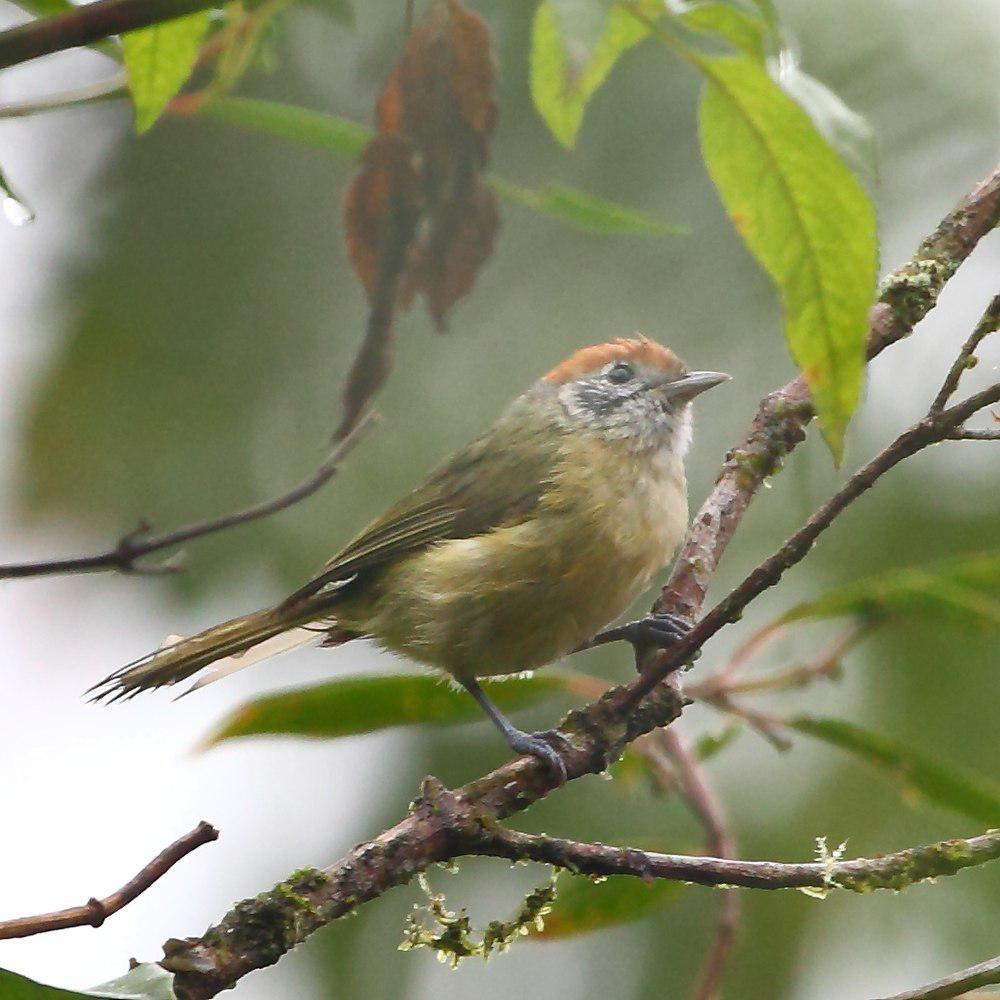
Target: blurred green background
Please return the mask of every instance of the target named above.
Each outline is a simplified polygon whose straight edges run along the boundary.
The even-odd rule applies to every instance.
[[[96,578],[4,584],[4,625],[17,638],[5,656],[3,754],[19,768],[8,794],[8,849],[26,860],[76,842],[83,898],[126,874],[121,839],[142,859],[182,830],[192,809],[223,826],[223,840],[157,888],[156,898],[117,917],[113,936],[53,936],[0,953],[0,965],[78,985],[114,974],[130,953],[155,959],[158,940],[198,932],[233,900],[264,888],[301,864],[323,864],[401,814],[425,772],[457,785],[503,759],[502,747],[486,724],[357,740],[351,749],[266,740],[185,756],[209,723],[253,691],[389,663],[366,649],[303,654],[305,667],[283,660],[216,687],[199,710],[154,700],[109,713],[80,705],[77,694],[104,672],[161,640],[283,595],[451,449],[487,425],[505,402],[575,347],[640,330],[671,345],[694,367],[731,371],[734,383],[700,402],[689,480],[696,505],[763,394],[792,376],[773,291],[735,236],[700,163],[694,126],[698,79],[651,41],[628,54],[590,106],[575,152],[560,149],[532,109],[527,87],[530,2],[474,2],[495,33],[501,118],[493,149],[496,171],[523,185],[563,181],[691,228],[685,238],[612,238],[587,235],[506,203],[496,252],[442,337],[418,308],[399,320],[396,369],[378,404],[383,420],[321,494],[282,515],[190,545],[187,573],[173,578]],[[363,328],[365,304],[343,248],[340,207],[352,164],[209,120],[165,120],[140,141],[128,133],[128,109],[120,103],[9,125],[7,168],[39,213],[33,230],[3,232],[6,251],[44,266],[4,285],[3,367],[13,388],[2,410],[5,559],[100,546],[144,518],[164,529],[281,492],[317,464],[336,421],[343,377]],[[1000,22],[995,1],[787,0],[779,6],[798,43],[803,65],[872,121],[880,149],[879,207],[884,271],[909,257],[921,236],[994,165],[1000,132]],[[528,997],[684,997],[709,944],[717,896],[693,887],[644,922],[560,943],[522,943],[496,960],[451,971],[427,954],[395,951],[417,888],[400,889],[322,933],[276,969],[245,980],[237,997]],[[727,978],[727,998],[849,998],[897,991],[994,954],[1000,874],[993,866],[896,896],[808,898],[800,893],[744,893],[745,923]],[[969,821],[903,795],[887,778],[805,739],[784,756],[746,733],[710,765],[746,858],[806,859],[820,834],[860,856],[980,831]],[[786,582],[708,648],[697,669],[705,672],[757,624],[838,581],[1000,544],[996,451],[971,443],[942,446],[907,463],[844,516]],[[847,656],[845,678],[780,702],[851,719],[960,766],[994,776],[1000,768],[996,639],[926,621],[888,627]],[[249,77],[242,91],[370,122],[377,90],[401,48],[401,3],[358,3],[353,28],[305,6],[281,17],[274,71]],[[1000,249],[995,239],[963,271],[915,337],[879,358],[848,441],[848,470],[923,411],[958,346],[996,286]],[[594,778],[581,781],[515,820],[525,830],[699,852],[702,835],[681,804]],[[754,507],[715,579],[718,597],[802,521],[842,478],[814,435]],[[478,861],[431,880],[482,923],[507,916],[544,873]],[[806,657],[828,639],[832,628],[807,626],[770,654],[774,664]],[[621,680],[631,669],[624,649],[581,655],[579,667]],[[28,824],[50,826],[72,801],[72,822],[60,840],[27,835]],[[682,720],[688,734],[721,728],[723,721],[696,705]],[[992,344],[968,386],[985,384],[1000,357]],[[46,905],[26,884],[8,905],[26,912]],[[559,704],[524,712],[524,724],[551,725]],[[18,71],[24,88],[52,81],[43,67]],[[351,804],[332,816],[326,799],[347,789]]]

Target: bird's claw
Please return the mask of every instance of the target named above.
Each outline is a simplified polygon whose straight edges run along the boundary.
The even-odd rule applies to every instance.
[[[566,766],[561,756],[553,746],[552,742],[561,743],[564,749],[568,749],[570,744],[567,738],[556,730],[539,731],[529,734],[519,730],[515,730],[508,735],[508,741],[512,750],[519,754],[532,756],[538,759],[559,785],[565,784],[567,780]]]
[[[652,613],[625,626],[629,633],[624,637],[635,646],[652,646],[658,648],[666,648],[684,639],[693,627],[688,620],[680,616],[667,613]]]

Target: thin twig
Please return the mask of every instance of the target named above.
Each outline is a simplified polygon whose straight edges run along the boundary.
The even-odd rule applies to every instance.
[[[92,43],[104,38],[168,21],[218,5],[214,0],[96,0],[80,8],[50,17],[29,22],[0,32],[0,69],[12,66],[45,55]]]
[[[219,833],[211,824],[203,822],[162,851],[121,888],[103,899],[92,898],[84,905],[40,915],[0,921],[0,940],[25,937],[71,927],[84,926],[100,927],[108,917],[125,907],[151,886],[182,859],[201,846],[218,839]]]
[[[118,570],[128,572],[175,572],[180,568],[175,560],[148,567],[138,564],[137,560],[156,552],[236,526],[252,522],[288,508],[315,493],[336,474],[342,461],[357,443],[361,435],[374,419],[374,414],[369,412],[358,420],[334,445],[322,463],[312,475],[291,490],[275,498],[214,519],[195,523],[161,535],[148,535],[149,527],[145,524],[122,538],[114,548],[93,555],[21,564],[0,565],[0,579],[107,570]]]
[[[96,83],[44,97],[21,102],[13,102],[0,105],[0,119],[20,118],[37,114],[61,110],[83,105],[103,102],[107,100],[127,96],[127,73],[121,72]]]
[[[991,959],[915,989],[884,998],[884,1000],[947,1000],[951,998],[964,996],[972,989],[983,986],[1000,984],[1000,956]],[[996,995],[990,992],[991,997]]]
[[[976,364],[975,352],[983,339],[1000,328],[1000,294],[997,294],[991,301],[971,334],[964,344],[949,371],[941,388],[930,407],[930,412],[934,413],[942,410],[956,390],[963,373]]]
[[[657,730],[652,736],[662,751],[674,761],[680,780],[681,793],[703,825],[707,834],[706,847],[708,853],[723,859],[736,859],[737,847],[734,834],[721,801],[713,788],[703,765],[691,751],[676,725],[669,728]],[[726,964],[739,930],[741,911],[739,892],[731,887],[722,891],[714,939],[692,994],[695,1000],[711,1000],[718,995]]]
[[[865,894],[874,889],[899,890],[929,879],[955,874],[961,870],[1000,859],[1000,830],[965,840],[950,840],[881,856],[847,861],[827,860],[805,863],[750,861],[654,853],[596,843],[583,843],[542,835],[526,834],[501,828],[482,837],[468,853],[544,863],[584,875],[628,875],[646,879],[662,879],[716,887],[737,887],[770,890],[798,888],[825,890],[845,889]]]

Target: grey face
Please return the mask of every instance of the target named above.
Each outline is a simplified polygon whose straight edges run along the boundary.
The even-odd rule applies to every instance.
[[[690,400],[699,393],[729,378],[725,374],[710,372],[688,373],[681,368],[671,371],[627,360],[617,360],[586,376],[566,383],[559,388],[559,400],[567,416],[577,425],[582,423],[608,438],[625,441],[633,448],[640,449],[673,446],[684,452],[690,432]]]

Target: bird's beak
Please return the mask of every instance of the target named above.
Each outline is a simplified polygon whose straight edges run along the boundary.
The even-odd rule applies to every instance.
[[[698,371],[689,373],[664,385],[665,394],[672,400],[687,402],[703,392],[731,379],[731,376],[725,373],[706,371]]]

